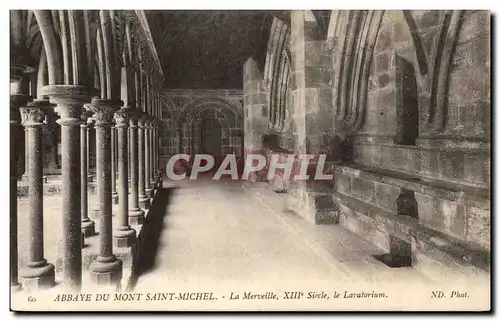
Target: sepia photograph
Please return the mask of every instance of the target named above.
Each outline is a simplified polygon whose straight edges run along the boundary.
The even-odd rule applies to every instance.
[[[491,311],[491,138],[491,29],[492,13],[487,10],[366,10],[182,10],[146,9],[44,10],[10,9],[10,256],[10,310],[14,312],[68,312],[123,311],[190,312],[322,311],[326,312],[445,311]]]

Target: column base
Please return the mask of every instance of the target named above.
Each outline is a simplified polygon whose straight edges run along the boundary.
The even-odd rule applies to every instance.
[[[112,204],[118,204],[119,198],[117,192],[113,192],[112,195]]]
[[[150,207],[150,199],[145,195],[146,196],[139,197],[139,206],[143,209],[149,209]]]
[[[116,230],[113,236],[113,246],[120,248],[130,247],[135,244],[136,240],[136,231],[129,226],[128,226],[120,230]]]
[[[149,199],[152,199],[154,195],[154,189],[152,188],[147,188],[145,191],[146,194]]]
[[[100,212],[98,208],[95,208],[91,210],[89,214],[89,218],[92,219],[99,219]]]
[[[90,266],[91,281],[94,285],[101,286],[107,286],[114,285],[119,286],[122,278],[122,261],[118,259],[114,256],[108,257],[104,257],[98,256],[94,262]]]
[[[139,208],[135,209],[130,210],[129,215],[129,224],[132,225],[142,225],[144,222],[144,217],[145,219],[144,212]]]
[[[55,268],[53,264],[48,263],[44,260],[35,266],[29,266],[24,268],[20,270],[20,276],[23,288],[29,291],[36,291],[42,289],[50,288],[55,286]]]
[[[81,226],[82,232],[85,238],[90,237],[96,235],[95,228],[95,222],[90,219],[85,219],[87,220],[82,220]]]

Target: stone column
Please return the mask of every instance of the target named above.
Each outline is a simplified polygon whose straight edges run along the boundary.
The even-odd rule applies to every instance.
[[[150,179],[152,188],[154,193],[156,189],[156,171],[155,166],[156,160],[155,139],[155,137],[156,119],[155,119],[151,126],[151,160]]]
[[[56,120],[56,114],[52,111],[47,111],[47,117],[49,129],[49,132],[51,143],[49,155],[48,169],[52,172],[57,172],[61,169],[58,161],[57,153],[58,145],[58,136],[57,132],[58,130]]]
[[[113,125],[111,128],[111,156],[112,154],[111,161],[111,180],[112,200],[112,204],[118,204],[118,195],[116,189],[116,182],[117,162],[116,157],[117,159],[116,136],[116,129]]]
[[[130,153],[131,149],[131,145],[130,140],[131,142],[130,133],[130,128],[128,125],[127,130],[127,140],[129,145],[128,146],[129,159],[128,166],[128,171],[129,185],[131,185],[131,169],[132,171],[131,162],[131,157]]]
[[[130,107],[126,107],[115,113],[115,118],[118,142],[117,158],[118,162],[118,195],[119,201],[118,224],[115,231],[114,240],[114,246],[119,247],[130,247],[135,243],[136,237],[136,231],[129,226],[129,218],[128,179],[128,126],[131,108]]]
[[[29,179],[29,151],[30,147],[29,144],[28,129],[26,126],[24,129],[24,164],[25,162],[24,168],[24,172],[22,176],[22,180],[27,182]]]
[[[148,198],[152,199],[152,191],[150,178],[151,174],[151,143],[150,145],[151,137],[151,120],[149,115],[145,122],[144,136],[145,154],[145,160],[144,158],[145,166],[145,174],[144,178],[145,182],[145,192]]]
[[[129,134],[130,136],[130,144],[131,182],[131,192],[130,196],[131,205],[130,203],[129,223],[133,225],[139,225],[143,224],[144,220],[144,212],[139,206],[139,171],[138,148],[138,116],[136,111],[136,114],[131,115],[130,120]]]
[[[155,157],[154,161],[155,175],[155,183],[157,187],[161,187],[159,185],[160,179],[159,168],[159,157],[160,159],[159,152],[159,128],[158,130],[159,124],[159,120],[158,120],[155,126],[154,133],[154,143]]]
[[[94,146],[94,173],[90,175],[98,177],[97,176],[97,160],[96,156],[98,147],[98,144],[95,123],[95,117],[92,117],[92,120],[94,132],[94,142],[93,140]],[[99,207],[99,202],[97,202],[89,213],[89,217],[92,219],[97,220],[99,219],[100,208]],[[90,104],[86,105],[89,110],[92,110],[92,106],[93,105]],[[93,191],[95,192],[93,193],[97,195],[97,191]],[[90,168],[87,170],[92,173]],[[89,147],[91,142],[89,140]]]
[[[26,107],[21,108],[21,113],[27,136],[26,139],[30,147],[27,151],[28,166],[29,200],[29,208],[28,227],[29,239],[28,248],[29,250],[27,266],[20,270],[20,275],[22,279],[23,287],[28,290],[37,290],[43,288],[53,287],[55,284],[55,269],[53,264],[48,263],[44,256],[44,244],[43,235],[44,231],[43,220],[43,162],[42,131],[44,116],[43,109],[53,108],[48,100],[35,100]]]
[[[138,124],[139,128],[138,133],[138,144],[139,148],[138,152],[139,182],[139,204],[142,209],[149,209],[150,203],[148,196],[146,194],[145,184],[146,182],[146,155],[145,138],[146,120],[148,116],[146,113],[142,113],[140,118],[138,120]]]
[[[82,267],[82,260],[81,205],[81,171],[80,148],[80,135],[81,113],[83,105],[89,99],[88,90],[85,86],[73,85],[50,85],[42,88],[43,94],[49,96],[51,102],[57,104],[56,112],[60,115],[60,119],[56,122],[61,125],[62,169],[62,189],[61,193],[62,199],[61,205],[62,209],[62,233],[61,238],[62,252],[62,280],[65,287],[78,291],[81,287]]]
[[[91,172],[91,165],[92,167],[91,158],[91,144],[92,142],[90,133],[92,129],[94,121],[92,117],[87,118],[87,129],[86,133],[87,145],[86,153],[87,167],[87,179],[88,183],[93,181],[93,176]]]
[[[155,159],[154,136],[156,120],[154,119],[152,120],[150,124],[150,137],[149,141],[150,149],[150,179],[150,184],[152,191],[151,197],[153,197],[153,195],[154,197],[156,176],[154,162],[155,164]]]
[[[160,122],[158,122],[156,127],[155,130],[155,140],[156,138],[155,146],[156,154],[155,165],[157,176],[157,180],[158,184],[161,184],[162,176],[161,178],[161,173],[160,154],[160,140],[159,135],[160,131],[159,126],[160,126]]]
[[[20,284],[18,281],[18,231],[17,224],[18,220],[17,215],[17,188],[18,168],[19,150],[18,148],[21,135],[21,129],[19,108],[24,105],[31,97],[27,95],[17,94],[10,95],[10,284],[13,289],[20,289]]]
[[[85,237],[89,237],[95,235],[95,223],[89,218],[88,213],[88,169],[89,164],[88,153],[89,149],[88,134],[88,121],[92,115],[90,111],[86,110],[87,111],[82,112],[82,123],[80,126],[81,152],[81,198],[82,202],[81,207],[81,221],[82,232]]]
[[[99,200],[99,217],[100,227],[99,231],[100,243],[100,248],[98,257],[90,266],[92,281],[97,285],[114,285],[118,286],[122,277],[122,261],[116,258],[113,253],[112,230],[112,191],[111,187],[112,171],[111,160],[112,156],[111,143],[111,128],[113,125],[113,116],[114,114],[113,101],[93,98],[91,108],[95,115],[95,121],[97,148],[96,152],[97,158],[97,193]]]

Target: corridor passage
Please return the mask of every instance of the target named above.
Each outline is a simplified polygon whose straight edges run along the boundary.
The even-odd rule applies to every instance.
[[[211,292],[217,290],[221,297],[234,291],[300,291],[331,290],[333,285],[371,282],[383,286],[402,280],[407,283],[413,280],[420,283],[427,281],[412,268],[389,269],[371,256],[382,253],[379,248],[336,225],[312,225],[294,214],[283,212],[284,194],[273,193],[268,184],[247,182],[198,180],[185,182],[173,190],[163,221],[154,267],[139,276],[134,292],[160,291],[159,284],[164,285],[163,292]],[[147,216],[159,215],[152,210]],[[166,193],[165,188],[158,193]]]

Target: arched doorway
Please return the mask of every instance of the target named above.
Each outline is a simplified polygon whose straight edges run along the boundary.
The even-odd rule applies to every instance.
[[[201,132],[200,142],[201,140],[201,147],[202,153],[212,155],[215,159],[219,158],[222,154],[221,146],[222,130],[220,122],[216,119],[212,118],[202,118],[201,127],[200,134]]]
[[[209,154],[213,156],[217,165],[217,158],[221,163],[225,156],[229,154],[235,154],[237,158],[242,157],[243,145],[242,136],[243,116],[239,107],[228,100],[216,97],[203,97],[195,100],[184,107],[178,118],[178,148],[179,152],[193,155],[197,153]]]

